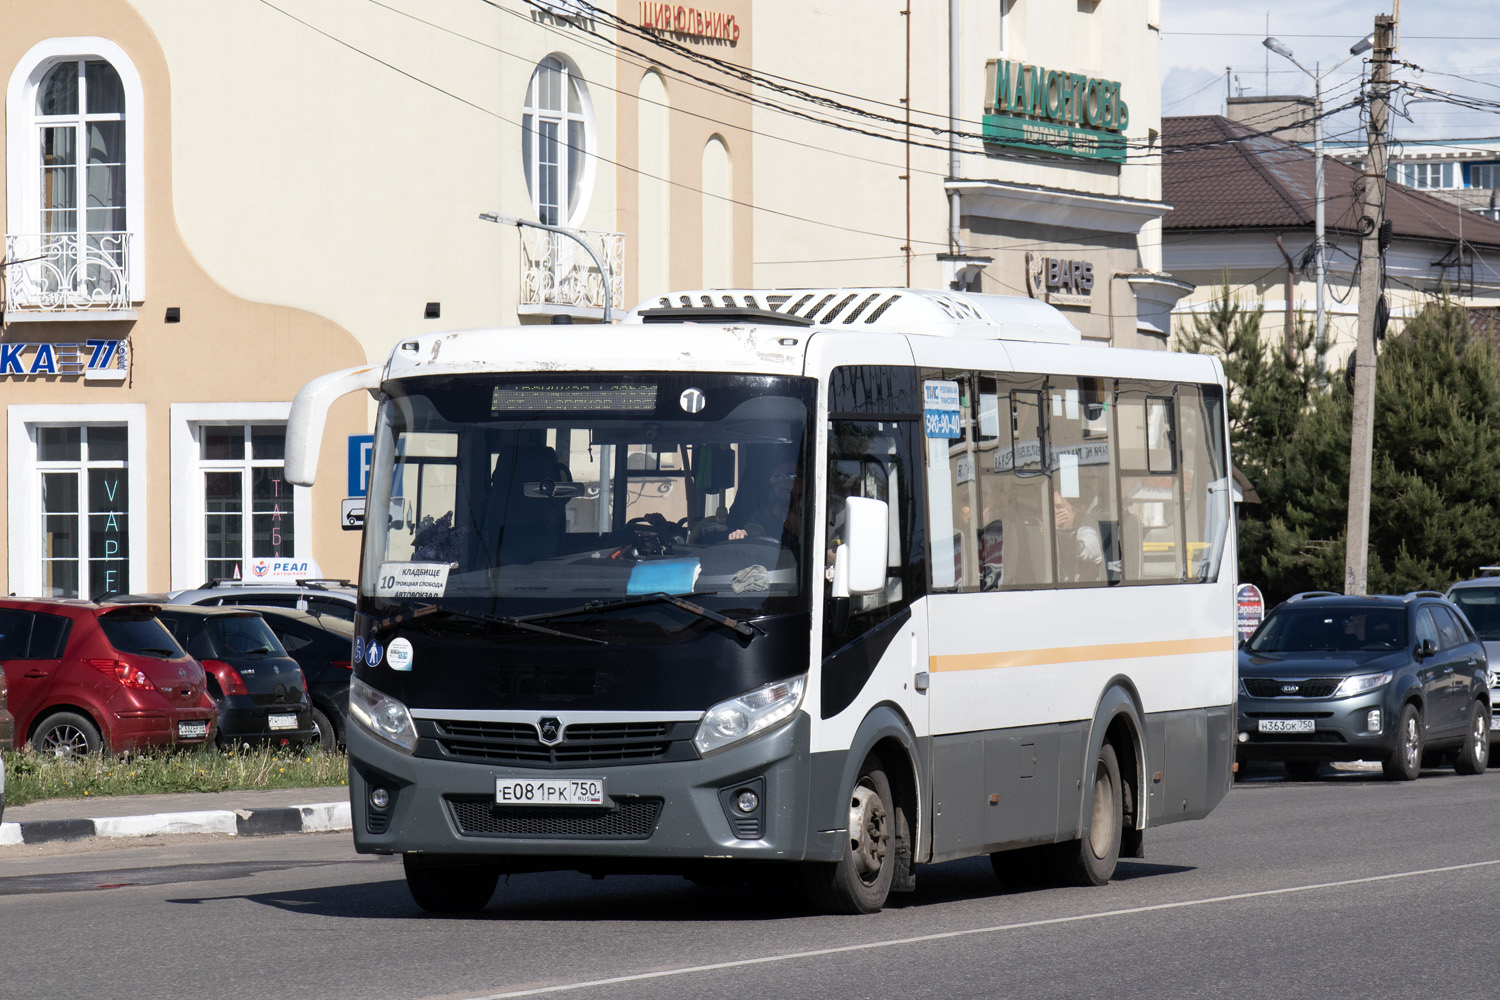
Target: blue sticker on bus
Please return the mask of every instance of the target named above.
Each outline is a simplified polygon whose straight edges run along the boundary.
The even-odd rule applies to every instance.
[[[383,650],[381,645],[378,641],[372,640],[369,644],[366,650],[366,662],[371,666],[378,666],[382,660]]]
[[[365,641],[363,636],[355,636],[353,643],[353,659],[355,663],[359,663],[363,662],[365,647]]]

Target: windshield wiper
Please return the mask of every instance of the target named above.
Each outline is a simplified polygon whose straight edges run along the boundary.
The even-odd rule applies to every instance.
[[[526,616],[513,620],[520,624],[618,608],[665,601],[698,616],[730,628],[739,634],[752,638],[758,633],[764,635],[764,630],[752,623],[728,617],[680,597],[663,591],[620,598],[594,600],[569,609]]]
[[[439,615],[443,619],[457,619],[496,624],[512,628],[597,644],[606,645],[608,641],[557,630],[536,624],[524,619],[479,612],[465,611],[443,606],[427,604],[418,606],[415,610],[400,613],[387,617],[376,624],[374,631],[378,634],[398,625],[409,623],[433,615]]]

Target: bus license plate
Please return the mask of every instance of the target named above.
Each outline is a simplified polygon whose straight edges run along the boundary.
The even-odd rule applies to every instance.
[[[285,715],[268,715],[268,727],[272,730],[297,729],[297,717],[294,713]]]
[[[604,778],[567,779],[530,779],[496,778],[496,802],[498,806],[605,806]]]
[[[1314,721],[1309,719],[1289,719],[1285,720],[1269,719],[1261,719],[1259,723],[1259,733],[1314,733]]]

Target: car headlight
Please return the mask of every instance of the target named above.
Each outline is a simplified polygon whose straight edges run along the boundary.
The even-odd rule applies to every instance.
[[[408,754],[412,754],[415,749],[417,737],[413,721],[405,705],[398,700],[380,692],[355,677],[351,682],[349,694],[349,717],[375,736]]]
[[[805,675],[769,684],[715,705],[709,709],[700,723],[693,742],[701,755],[705,756],[775,727],[793,716],[800,705],[805,685]]]
[[[1389,683],[1394,675],[1390,671],[1376,674],[1356,675],[1345,678],[1334,692],[1333,697],[1338,698],[1349,697],[1377,689]]]

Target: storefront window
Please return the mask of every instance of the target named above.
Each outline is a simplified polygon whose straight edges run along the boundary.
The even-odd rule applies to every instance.
[[[283,477],[284,427],[280,425],[202,425],[199,437],[199,460],[204,490],[204,563],[207,579],[243,579],[246,574],[246,562],[261,558],[291,558],[295,551],[294,505],[292,486]]]
[[[79,426],[43,426],[35,429],[40,490],[42,587],[46,597],[97,599],[128,587],[129,541],[129,508],[127,427],[120,425],[87,425]]]

